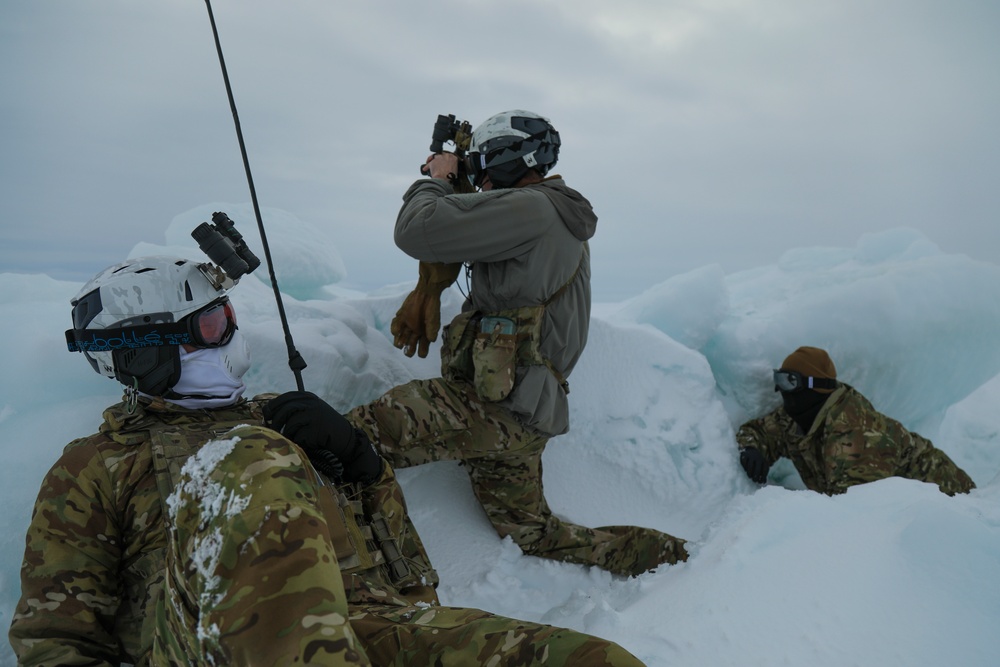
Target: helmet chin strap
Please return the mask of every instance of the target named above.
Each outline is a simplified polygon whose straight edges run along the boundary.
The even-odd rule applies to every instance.
[[[127,414],[131,415],[135,413],[139,394],[138,387],[138,379],[133,376],[133,386],[125,386],[124,397],[125,406]]]

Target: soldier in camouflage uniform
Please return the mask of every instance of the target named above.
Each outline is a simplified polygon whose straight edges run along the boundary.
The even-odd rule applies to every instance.
[[[439,606],[435,591],[437,577],[408,515],[395,475],[364,436],[326,403],[306,391],[241,399],[249,357],[216,267],[173,258],[143,258],[110,268],[88,283],[74,301],[74,328],[66,333],[70,348],[84,352],[97,371],[126,383],[126,400],[106,410],[99,433],[70,443],[43,481],[28,532],[21,574],[22,593],[8,634],[20,665],[473,665],[642,665],[618,645],[574,631],[496,616],[483,611]]]
[[[783,406],[763,417],[749,421],[741,426],[736,437],[742,465],[750,479],[763,484],[769,469],[780,457],[790,458],[807,488],[830,495],[842,493],[852,486],[895,476],[935,483],[946,494],[965,493],[976,487],[970,477],[927,439],[904,428],[899,422],[876,411],[868,400],[852,387],[837,381],[834,363],[823,349],[800,346],[774,373],[775,391],[782,391]]]
[[[468,167],[478,193],[457,177],[462,171],[455,153],[432,154],[424,168],[429,178],[416,181],[407,191],[395,228],[396,245],[420,262],[418,285],[404,302],[391,326],[395,344],[408,355],[426,356],[431,341],[436,340],[440,316],[440,293],[455,281],[464,262],[471,265],[471,288],[462,312],[444,329],[441,378],[414,381],[393,389],[372,403],[353,410],[348,417],[367,434],[393,466],[404,467],[440,460],[464,461],[475,493],[499,535],[511,537],[526,554],[600,567],[621,575],[636,575],[662,564],[686,560],[685,541],[655,530],[633,526],[581,527],[554,516],[545,500],[542,484],[542,454],[548,439],[569,429],[568,378],[586,345],[590,316],[590,261],[588,239],[594,235],[597,219],[588,200],[557,176],[545,177],[558,158],[560,137],[547,119],[527,111],[509,111],[489,118],[472,133]]]

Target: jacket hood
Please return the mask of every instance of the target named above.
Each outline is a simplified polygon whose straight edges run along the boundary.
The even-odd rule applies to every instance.
[[[550,199],[557,211],[563,223],[575,237],[581,241],[587,241],[596,233],[597,217],[589,201],[580,193],[572,188],[568,187],[560,176],[556,175],[547,178],[540,183],[529,187],[537,187]]]

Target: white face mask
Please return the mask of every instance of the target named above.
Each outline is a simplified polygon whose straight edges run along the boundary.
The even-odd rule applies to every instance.
[[[184,398],[165,398],[168,402],[190,409],[221,407],[231,405],[241,397],[246,387],[241,378],[250,367],[250,355],[248,343],[237,329],[229,343],[224,346],[216,348],[200,348],[188,353],[183,347],[180,351],[181,374],[179,380],[170,390]]]

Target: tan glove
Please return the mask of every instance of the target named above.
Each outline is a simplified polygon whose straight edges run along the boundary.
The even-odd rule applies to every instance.
[[[402,350],[406,356],[411,357],[416,353],[423,359],[427,356],[430,343],[436,341],[440,324],[440,296],[445,289],[455,282],[463,265],[459,263],[452,264],[420,262],[418,283],[413,291],[406,297],[390,325],[390,332],[394,335],[393,345]]]

